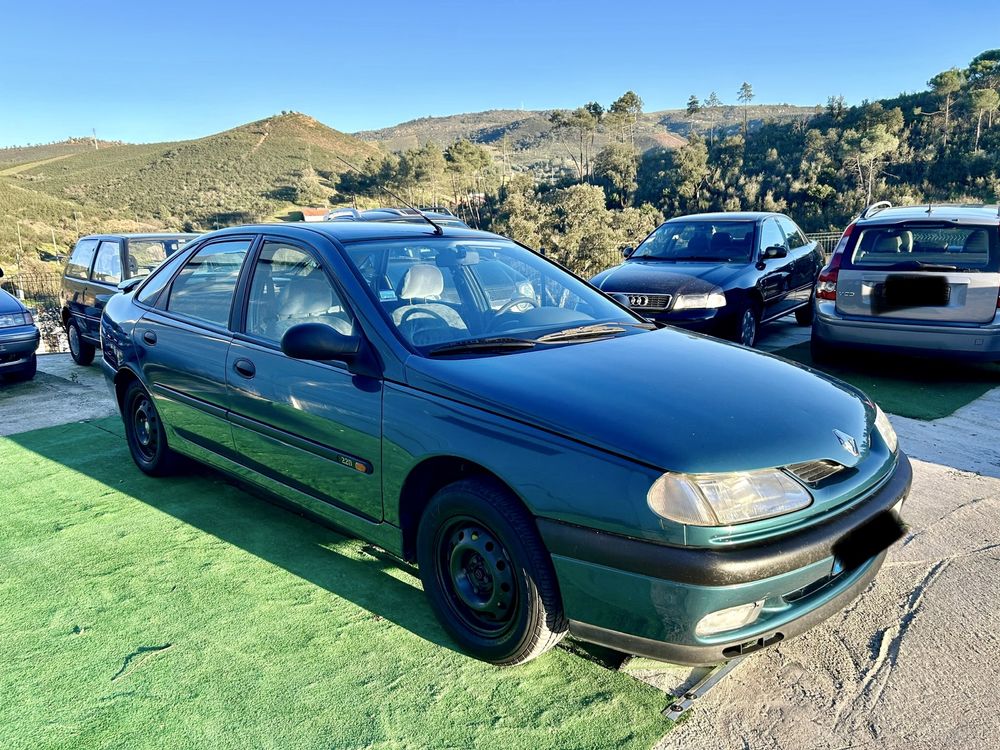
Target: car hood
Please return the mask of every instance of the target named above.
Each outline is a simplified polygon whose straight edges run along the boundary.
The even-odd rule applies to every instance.
[[[854,388],[777,357],[669,327],[660,330],[583,343],[486,357],[437,359],[412,356],[407,363],[407,379],[412,386],[508,417],[664,470],[694,472],[748,470],[827,458],[851,467],[858,461],[844,449],[834,430],[852,435],[860,446],[867,446],[875,411]]]
[[[598,274],[590,282],[606,292],[638,292],[676,294],[709,292],[715,286],[726,288],[745,271],[747,264],[724,264],[633,260]]]
[[[23,305],[14,297],[5,291],[0,289],[0,314],[19,312],[25,309]]]

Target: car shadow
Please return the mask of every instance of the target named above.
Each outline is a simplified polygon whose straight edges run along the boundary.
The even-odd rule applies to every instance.
[[[415,569],[376,547],[344,535],[293,510],[213,469],[190,462],[175,476],[154,479],[143,474],[133,465],[117,418],[112,418],[66,426],[60,430],[46,429],[9,436],[9,440],[50,461],[54,461],[198,529],[239,548],[372,613],[376,619],[385,619],[432,643],[461,653],[438,624],[425,598]]]

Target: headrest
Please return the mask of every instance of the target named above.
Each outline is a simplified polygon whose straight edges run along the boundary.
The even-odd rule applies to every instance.
[[[440,295],[444,288],[444,280],[442,272],[435,266],[426,264],[418,264],[409,268],[402,278],[397,294],[402,299],[412,299],[417,298],[424,299]]]
[[[978,229],[970,233],[963,245],[963,252],[988,254],[989,250],[989,238],[986,230]]]
[[[876,253],[896,253],[900,252],[902,243],[901,239],[898,235],[892,234],[881,234],[878,238],[871,252]]]
[[[301,317],[312,316],[326,313],[331,307],[333,300],[332,290],[329,282],[323,278],[300,278],[292,278],[281,292],[280,313],[281,317]]]
[[[711,243],[711,248],[713,251],[727,249],[732,245],[732,238],[730,234],[726,232],[718,232],[712,236]]]
[[[693,252],[700,252],[708,250],[710,246],[710,243],[707,234],[699,232],[693,236],[688,243],[687,250]]]

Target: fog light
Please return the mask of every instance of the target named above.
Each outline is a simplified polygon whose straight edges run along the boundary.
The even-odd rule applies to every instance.
[[[696,635],[703,636],[736,629],[756,622],[765,600],[760,600],[752,603],[736,606],[710,613],[701,619],[696,626]]]

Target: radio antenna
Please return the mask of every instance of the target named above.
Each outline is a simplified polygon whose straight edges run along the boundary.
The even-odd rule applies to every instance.
[[[385,186],[380,184],[379,187],[392,197],[417,214],[422,219],[433,227],[435,235],[443,235],[443,228],[424,213],[399,196]],[[340,156],[335,154],[334,157],[359,174],[364,176],[364,172],[356,166]]]

